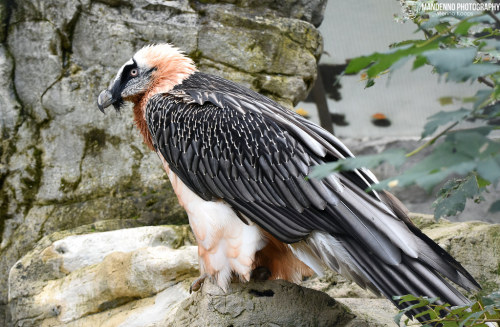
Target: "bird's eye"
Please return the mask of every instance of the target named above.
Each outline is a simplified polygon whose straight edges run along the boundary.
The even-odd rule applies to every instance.
[[[134,68],[130,70],[130,76],[134,77],[138,75],[138,69]]]

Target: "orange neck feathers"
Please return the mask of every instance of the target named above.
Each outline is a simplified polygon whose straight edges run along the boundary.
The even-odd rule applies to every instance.
[[[144,143],[152,150],[155,151],[146,121],[145,116],[146,107],[149,100],[153,95],[170,91],[176,85],[180,83],[196,71],[196,67],[191,59],[187,57],[177,49],[167,44],[161,45],[147,46],[140,50],[134,57],[139,62],[146,62],[148,66],[156,69],[152,75],[148,90],[140,97],[133,100],[134,104],[134,121],[144,139]]]

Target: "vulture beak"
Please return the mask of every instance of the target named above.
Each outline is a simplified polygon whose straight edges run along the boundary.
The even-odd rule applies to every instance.
[[[111,92],[108,90],[103,90],[99,95],[97,101],[97,105],[100,111],[103,113],[105,112],[104,109],[112,104],[113,104],[114,101]]]

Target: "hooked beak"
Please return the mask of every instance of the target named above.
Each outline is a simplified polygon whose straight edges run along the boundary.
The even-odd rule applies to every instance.
[[[97,101],[97,105],[100,111],[103,113],[105,112],[104,109],[111,105],[114,101],[111,92],[108,90],[103,90],[99,95]]]

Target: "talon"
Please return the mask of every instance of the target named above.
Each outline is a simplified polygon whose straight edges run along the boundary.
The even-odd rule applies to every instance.
[[[250,278],[251,280],[260,281],[264,281],[269,279],[271,275],[271,272],[267,267],[261,266],[257,267],[251,272]]]
[[[190,295],[194,290],[195,292],[198,291],[200,289],[208,275],[207,273],[204,273],[194,281],[193,282],[190,286],[189,291]]]

